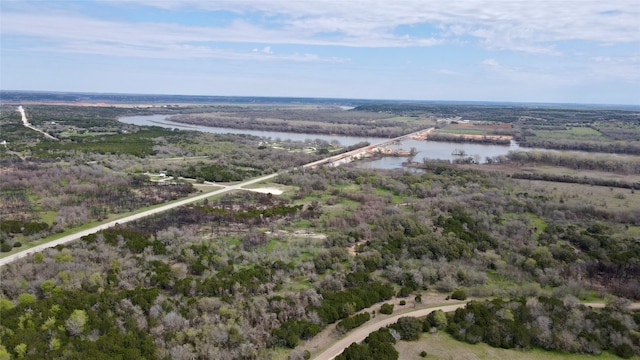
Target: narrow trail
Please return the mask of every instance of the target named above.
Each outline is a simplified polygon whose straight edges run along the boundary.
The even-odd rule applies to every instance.
[[[25,110],[24,110],[23,106],[19,106],[17,110],[21,113],[23,125],[28,128],[38,132],[42,134],[46,137],[53,140],[60,140],[42,130],[37,128],[30,123],[29,122],[26,116]]]

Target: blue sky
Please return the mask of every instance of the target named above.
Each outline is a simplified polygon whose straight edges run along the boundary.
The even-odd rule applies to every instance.
[[[637,0],[537,0],[469,0],[447,1],[407,0],[296,0],[222,0],[216,1],[182,0],[28,1],[0,0],[0,88],[4,90],[32,90],[172,94],[362,98],[385,99],[625,104],[640,104],[640,6]]]

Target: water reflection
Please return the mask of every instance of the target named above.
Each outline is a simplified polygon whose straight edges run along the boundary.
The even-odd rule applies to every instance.
[[[167,120],[168,115],[149,115],[147,116],[139,116],[123,117],[118,120],[122,122],[142,126],[158,126],[168,128],[174,128],[186,130],[194,130],[221,134],[226,133],[245,134],[274,139],[283,139],[295,141],[305,141],[318,139],[329,142],[338,142],[344,146],[349,146],[366,141],[372,144],[382,143],[388,139],[376,138],[293,133],[237,129],[201,126],[178,123]],[[486,162],[486,157],[495,157],[506,154],[511,150],[516,150],[520,148],[515,142],[511,142],[511,146],[464,143],[436,142],[413,140],[404,140],[401,144],[391,146],[391,148],[409,150],[415,147],[416,153],[412,160],[420,162],[425,158],[430,159],[454,160],[460,157],[453,154],[461,151],[474,160],[482,163]],[[358,166],[374,169],[393,169],[402,168],[402,163],[407,161],[407,157],[382,157],[382,158],[359,162]]]

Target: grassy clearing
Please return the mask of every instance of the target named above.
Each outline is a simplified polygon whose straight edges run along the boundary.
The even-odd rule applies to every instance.
[[[380,188],[376,188],[374,193],[378,196],[391,196],[392,198],[391,200],[393,204],[399,204],[403,202],[403,200],[401,196],[397,195],[392,192],[385,189]]]
[[[531,225],[535,227],[535,231],[534,236],[535,234],[536,239],[544,232],[547,226],[547,224],[543,219],[532,213],[525,213],[524,215],[528,218]]]
[[[523,360],[549,360],[560,359],[564,360],[593,359],[603,360],[614,359],[621,359],[605,351],[599,355],[570,354],[546,351],[541,349],[535,349],[528,351],[523,351],[495,348],[483,343],[479,343],[473,345],[457,341],[447,334],[441,331],[436,334],[423,334],[418,341],[409,342],[405,341],[399,341],[395,346],[400,355],[399,358],[408,360],[431,359],[454,359],[458,360],[485,359],[489,360],[498,359]],[[420,351],[426,351],[427,357],[420,357]]]
[[[567,205],[580,206],[592,206],[596,208],[612,209],[624,211],[627,210],[634,210],[640,208],[640,192],[636,191],[632,193],[630,189],[613,188],[602,186],[597,186],[578,184],[540,181],[522,180],[515,180],[524,189],[529,189],[529,193],[551,194],[551,197],[558,199]]]
[[[307,220],[300,220],[292,223],[293,228],[298,229],[308,229],[312,227],[311,221]]]
[[[281,292],[281,295],[285,296],[291,292],[299,292],[305,290],[311,289],[314,287],[308,279],[308,277],[293,278],[289,281],[285,283]]]

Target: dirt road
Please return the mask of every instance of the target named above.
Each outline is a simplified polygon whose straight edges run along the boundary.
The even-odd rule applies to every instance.
[[[361,342],[371,333],[381,328],[395,323],[399,318],[407,316],[414,317],[423,317],[434,311],[439,310],[446,312],[450,312],[462,307],[466,306],[466,302],[449,305],[418,309],[411,311],[401,313],[387,318],[383,318],[377,321],[375,318],[365,325],[355,330],[344,338],[338,340],[325,350],[313,358],[316,360],[332,360],[344,351],[348,346],[355,342]],[[603,302],[582,303],[582,304],[594,308],[603,308],[607,305]],[[640,302],[628,304],[627,309],[631,311],[636,311],[640,310]]]
[[[28,122],[24,108],[20,105],[17,110],[21,113],[23,125],[28,128],[38,132],[44,135],[44,136],[53,140],[58,140],[58,139],[49,134],[42,130],[37,128]]]
[[[327,349],[315,357],[313,358],[316,360],[331,360],[338,356],[346,348],[354,342],[361,342],[372,332],[396,322],[399,318],[408,316],[413,317],[420,317],[425,316],[436,310],[441,310],[445,312],[455,311],[456,309],[464,307],[467,303],[460,303],[456,304],[415,310],[416,311],[405,312],[377,321],[370,322],[348,334],[345,338],[340,339]]]

